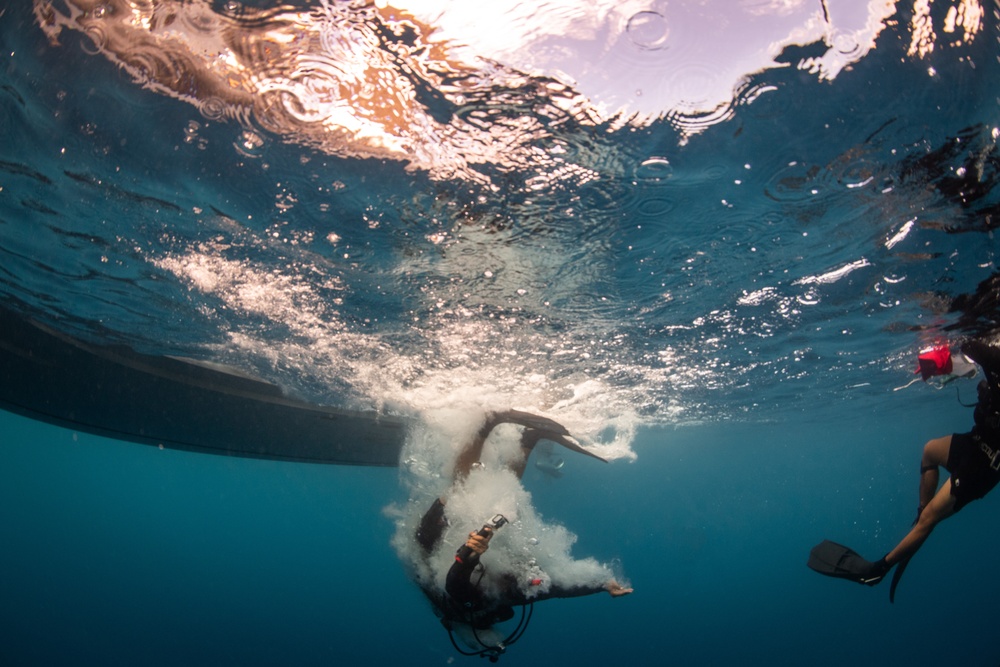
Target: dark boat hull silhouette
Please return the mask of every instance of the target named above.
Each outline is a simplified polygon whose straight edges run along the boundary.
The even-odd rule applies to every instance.
[[[279,387],[224,367],[178,358],[143,355],[124,347],[94,345],[66,336],[8,310],[0,310],[0,408],[37,420],[106,437],[188,451],[289,461],[380,466],[396,466],[408,423],[403,418],[315,405],[285,397]]]

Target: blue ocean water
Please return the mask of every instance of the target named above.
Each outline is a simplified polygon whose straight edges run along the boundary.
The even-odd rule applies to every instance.
[[[965,380],[941,390],[910,382],[920,347],[984,333],[996,326],[996,239],[1000,69],[996,2],[693,3],[605,2],[491,3],[490,14],[470,17],[463,3],[35,2],[24,0],[0,8],[0,298],[3,306],[84,341],[230,364],[280,386],[291,396],[324,405],[375,410],[433,424],[448,412],[514,407],[550,414],[611,464],[566,454],[562,479],[529,466],[523,481],[539,514],[578,536],[572,554],[615,564],[637,590],[631,597],[545,601],[503,662],[599,664],[998,664],[989,623],[1000,584],[988,564],[997,546],[987,527],[997,499],[989,496],[939,527],[911,564],[892,606],[886,592],[819,577],[804,567],[809,548],[824,537],[849,544],[874,559],[904,535],[914,514],[920,448],[927,439],[969,428],[973,384]],[[444,454],[419,450],[397,470],[308,465],[207,456],[107,440],[1,413],[0,590],[4,664],[449,664],[479,660],[459,657],[390,543],[420,470]]]
[[[637,592],[618,601],[599,596],[537,604],[529,630],[501,661],[521,665],[547,664],[556,658],[578,664],[632,663],[814,665],[893,663],[991,665],[998,659],[990,617],[1000,585],[986,564],[1000,545],[989,527],[997,499],[989,496],[940,526],[911,564],[891,606],[884,586],[873,589],[817,576],[804,566],[809,548],[824,537],[849,543],[866,555],[886,551],[906,530],[914,513],[919,449],[928,436],[965,428],[970,414],[947,395],[913,396],[891,409],[818,405],[811,418],[765,426],[740,423],[643,431],[637,438],[638,461],[607,466],[569,459],[559,481],[530,469],[525,480],[539,511],[574,530],[580,538],[573,552],[621,562]],[[39,424],[5,414],[2,479],[4,662],[13,665],[71,664],[146,665],[396,664],[439,665],[461,658],[387,544],[394,528],[381,509],[402,496],[395,470],[291,464],[206,456],[120,443]],[[930,640],[922,630],[932,615],[939,634],[957,641]]]

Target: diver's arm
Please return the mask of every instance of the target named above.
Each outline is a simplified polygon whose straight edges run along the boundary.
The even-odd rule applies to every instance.
[[[607,592],[613,597],[618,597],[630,594],[634,590],[631,588],[623,587],[614,580],[611,580],[599,585],[590,585],[565,587],[555,586],[550,587],[549,591],[533,598],[537,600],[555,598],[567,598],[578,597],[595,594],[603,592]]]
[[[568,598],[585,596],[605,592],[609,593],[613,597],[619,597],[627,595],[634,591],[631,587],[622,586],[616,580],[612,579],[600,584],[565,586],[553,585],[544,593],[528,598],[519,592],[513,594],[513,598],[524,597],[523,601],[518,601],[519,604],[555,598]]]
[[[461,606],[468,608],[478,607],[481,602],[482,597],[477,587],[471,583],[471,576],[479,562],[481,556],[488,547],[488,539],[473,531],[464,545],[472,551],[466,556],[457,555],[447,575],[445,588],[448,595]]]
[[[471,582],[471,576],[478,562],[478,558],[469,558],[464,561],[456,559],[447,575],[445,588],[447,593],[455,602],[464,607],[471,607],[476,605],[481,597],[478,590]]]

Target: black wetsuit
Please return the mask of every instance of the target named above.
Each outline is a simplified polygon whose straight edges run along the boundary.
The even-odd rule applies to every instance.
[[[953,434],[946,468],[951,474],[952,486],[951,492],[956,501],[955,511],[959,510],[970,502],[983,497],[1000,482],[1000,351],[976,341],[964,345],[962,350],[982,367],[987,379],[980,382],[977,388],[978,398],[974,414],[975,425],[969,433]]]
[[[563,587],[551,584],[546,592],[540,592],[529,599],[521,590],[516,578],[510,574],[501,575],[498,593],[493,596],[485,595],[478,584],[483,574],[475,575],[480,564],[478,554],[474,554],[463,560],[456,559],[449,570],[446,580],[445,591],[423,587],[423,591],[434,605],[446,626],[455,621],[465,623],[479,629],[485,629],[497,623],[511,619],[514,615],[514,607],[552,598],[567,598],[593,594],[605,590],[603,585]],[[416,538],[426,556],[438,545],[447,523],[444,514],[444,505],[438,498],[425,514],[416,533]]]
[[[971,501],[982,498],[1000,482],[1000,402],[984,380],[979,386],[980,399],[974,413],[975,425],[969,433],[953,434],[946,468],[951,474],[952,486],[951,492],[956,500],[955,511],[959,510]]]

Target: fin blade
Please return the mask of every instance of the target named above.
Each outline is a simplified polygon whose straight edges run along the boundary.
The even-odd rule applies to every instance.
[[[554,437],[550,436],[546,438],[572,451],[577,452],[601,461],[607,463],[608,461],[602,457],[582,447],[580,444],[570,437],[560,435]]]
[[[569,431],[561,424],[550,418],[519,410],[511,409],[499,414],[503,421],[516,424],[526,427],[553,433],[560,435],[569,435]]]
[[[874,569],[874,565],[846,546],[828,540],[824,541],[812,548],[807,564],[809,568],[826,576],[846,579],[864,584],[877,583],[871,575]],[[881,580],[881,575],[876,578]]]
[[[894,603],[894,599],[897,586],[913,554],[900,561],[897,565],[891,581],[889,595],[890,603]]]

